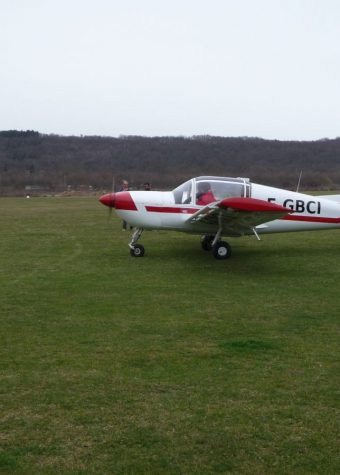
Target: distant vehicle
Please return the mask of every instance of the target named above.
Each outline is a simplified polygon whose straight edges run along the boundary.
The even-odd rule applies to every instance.
[[[253,183],[246,178],[235,178],[208,176],[201,176],[189,180],[171,191],[166,192],[154,191],[127,191],[105,194],[100,199],[101,203],[116,210],[119,217],[135,228],[129,245],[131,256],[142,257],[145,251],[143,246],[137,243],[144,229],[162,229],[202,235],[201,244],[204,250],[211,250],[216,259],[228,259],[231,255],[231,246],[220,238],[224,236],[235,237],[254,234],[258,239],[260,234],[333,229],[340,228],[340,195],[314,196]]]

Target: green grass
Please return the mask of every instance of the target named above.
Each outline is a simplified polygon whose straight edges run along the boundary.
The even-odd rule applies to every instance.
[[[263,236],[261,243],[254,238],[232,239],[233,257],[227,261],[216,261],[210,253],[201,251],[198,237],[166,232],[145,232],[141,240],[147,250],[143,259],[130,257],[127,245],[129,234],[122,232],[118,219],[107,220],[106,209],[93,198],[0,199],[0,289],[1,294],[0,387],[0,472],[14,474],[151,474],[335,474],[340,472],[339,446],[340,378],[339,346],[340,336],[340,231]]]

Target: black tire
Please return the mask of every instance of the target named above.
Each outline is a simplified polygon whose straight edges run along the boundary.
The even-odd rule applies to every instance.
[[[145,252],[144,246],[142,245],[137,244],[132,248],[134,249],[130,249],[131,256],[136,257],[143,257]]]
[[[218,241],[213,247],[213,254],[216,259],[222,260],[227,259],[231,257],[231,247],[228,243],[223,241]]]
[[[202,235],[201,243],[202,249],[206,251],[211,251],[212,249],[212,241],[213,243],[214,236],[204,235],[203,237]]]

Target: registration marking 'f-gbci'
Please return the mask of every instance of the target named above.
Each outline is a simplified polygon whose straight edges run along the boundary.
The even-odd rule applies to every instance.
[[[304,200],[300,199],[295,200],[291,199],[287,199],[283,201],[282,206],[288,208],[292,210],[296,213],[302,213],[306,212],[310,214],[320,214],[321,212],[321,205],[320,201],[315,201],[311,200],[306,202]],[[268,202],[276,203],[276,198],[268,198]]]

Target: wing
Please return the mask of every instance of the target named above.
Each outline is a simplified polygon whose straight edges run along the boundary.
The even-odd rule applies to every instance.
[[[293,212],[291,209],[266,201],[252,198],[234,197],[230,198],[226,198],[218,202],[212,203],[204,207],[191,216],[187,222],[192,224],[201,223],[208,224],[222,227],[222,232],[230,235],[239,236],[250,233],[254,227],[259,225],[282,217]]]

